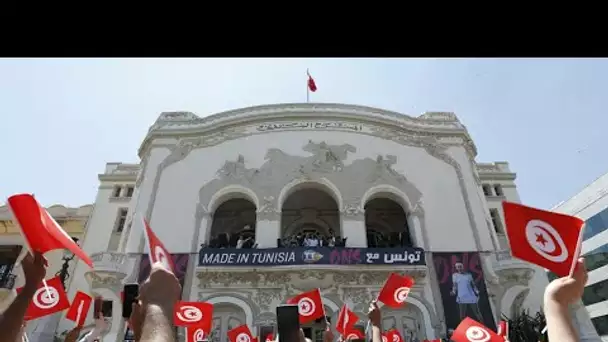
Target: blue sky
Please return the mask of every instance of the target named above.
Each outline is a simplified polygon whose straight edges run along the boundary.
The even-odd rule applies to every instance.
[[[0,169],[0,203],[13,193],[32,191],[45,206],[57,203],[76,206],[93,202],[98,184],[97,176],[109,161],[138,162],[136,152],[148,128],[162,111],[185,110],[204,116],[225,110],[270,103],[306,102],[306,69],[310,68],[319,89],[310,99],[315,102],[334,102],[373,106],[416,116],[426,111],[453,111],[467,127],[479,150],[478,161],[508,161],[518,175],[517,184],[523,203],[545,209],[568,198],[608,170],[608,159],[601,147],[608,125],[608,60],[598,59],[252,59],[221,60],[217,59],[30,59],[20,60],[2,59],[0,63],[0,92],[2,165]]]

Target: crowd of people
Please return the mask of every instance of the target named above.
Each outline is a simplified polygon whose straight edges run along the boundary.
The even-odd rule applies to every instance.
[[[138,342],[177,342],[173,322],[174,307],[181,298],[181,288],[178,280],[173,273],[159,263],[155,263],[148,278],[140,285],[138,300],[134,303],[129,325],[134,333],[134,340]],[[547,324],[549,341],[569,342],[579,341],[578,334],[572,322],[568,306],[581,299],[587,278],[587,272],[582,257],[578,262],[573,275],[555,279],[546,287],[544,295],[544,308]],[[46,271],[45,260],[42,254],[36,253],[34,255],[28,254],[21,262],[25,277],[24,287],[0,318],[0,342],[17,342],[24,341],[24,317],[36,291],[45,279]],[[81,337],[81,328],[76,328],[66,335],[65,342],[92,342],[99,341],[105,322],[100,317],[94,328]],[[370,340],[374,342],[382,342],[381,313],[375,301],[370,304],[368,316],[371,329]],[[333,342],[335,338],[328,325],[324,334],[324,342]],[[301,329],[298,342],[310,342]]]
[[[281,248],[306,247],[345,247],[347,238],[343,238],[335,234],[333,230],[329,229],[329,234],[322,234],[316,230],[304,230],[277,240],[277,246]],[[247,224],[241,231],[234,233],[223,232],[211,237],[210,242],[202,247],[213,248],[229,248],[246,249],[257,248],[257,244],[255,238],[255,230]],[[384,234],[369,230],[367,235],[368,247],[375,248],[386,248],[411,246],[411,240],[407,232],[392,232]]]

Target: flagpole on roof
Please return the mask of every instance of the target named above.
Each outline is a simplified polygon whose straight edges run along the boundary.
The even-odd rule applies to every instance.
[[[310,77],[309,69],[307,67],[307,76],[308,76],[306,84],[306,102],[309,103],[310,89],[309,82],[308,80]]]

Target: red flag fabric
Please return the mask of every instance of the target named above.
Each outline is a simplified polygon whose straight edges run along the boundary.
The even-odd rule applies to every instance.
[[[60,278],[57,276],[46,281],[47,287],[45,288],[44,283],[41,283],[33,295],[32,300],[26,311],[24,319],[27,321],[53,314],[64,310],[70,307],[70,304],[61,282]],[[23,286],[16,290],[18,294],[23,290]]]
[[[508,339],[508,322],[504,320],[501,320],[497,328],[497,333],[498,335],[504,337],[507,341]]]
[[[304,324],[314,321],[325,316],[325,312],[324,309],[321,295],[319,289],[314,290],[303,293],[288,300],[287,304],[298,304],[300,324]]]
[[[389,307],[394,308],[400,308],[404,304],[409,293],[414,284],[414,280],[408,276],[402,276],[395,273],[391,273],[385,283],[383,287],[378,296],[378,300],[380,301]]]
[[[265,340],[266,342],[273,341],[274,341],[274,335],[271,333],[267,335]]]
[[[504,337],[499,336],[490,329],[486,327],[482,324],[468,317],[466,317],[458,326],[455,330],[451,338],[452,341],[457,342],[505,342]]]
[[[205,330],[202,328],[194,326],[192,326],[185,328],[186,330],[186,342],[203,342],[205,338]]]
[[[503,207],[506,225],[506,232],[508,237],[512,255],[517,258],[537,265],[550,270],[560,277],[567,276],[572,272],[580,254],[582,231],[584,221],[575,217],[537,209],[510,202],[503,201]]]
[[[365,339],[365,335],[360,331],[358,329],[352,328],[351,329],[346,331],[344,340],[347,341],[362,339]]]
[[[19,194],[8,197],[8,203],[11,210],[20,227],[23,234],[29,246],[32,250],[43,254],[50,251],[60,249],[66,249],[70,251],[92,268],[93,266],[91,259],[74,241],[39,203],[31,194]]]
[[[70,320],[75,322],[77,327],[81,327],[83,326],[90,308],[93,298],[87,294],[79,290],[76,294],[68,311],[66,314],[66,319]]]
[[[174,265],[169,253],[162,243],[154,233],[145,219],[143,219],[144,224],[145,228],[145,233],[146,239],[148,243],[149,251],[150,265],[158,262],[162,263],[164,267],[174,272]]]
[[[400,333],[395,329],[392,329],[382,334],[382,342],[405,342],[402,337]]]
[[[345,305],[343,305],[340,311],[336,324],[336,330],[343,336],[345,336],[347,331],[355,326],[359,319],[359,317]]]
[[[230,342],[253,342],[254,338],[249,328],[246,324],[237,327],[227,332],[228,337]]]
[[[174,325],[187,327],[192,326],[203,329],[203,331],[210,334],[213,316],[213,305],[205,302],[186,302],[180,301],[175,305],[174,314]]]
[[[317,88],[316,84],[314,80],[308,71],[307,72],[308,78],[308,82],[307,82],[309,90],[312,92],[316,92]]]

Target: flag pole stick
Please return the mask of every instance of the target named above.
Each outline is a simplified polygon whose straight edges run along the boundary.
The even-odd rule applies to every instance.
[[[309,103],[310,89],[309,84],[310,76],[308,68],[307,70],[307,74],[306,91],[306,102]]]

